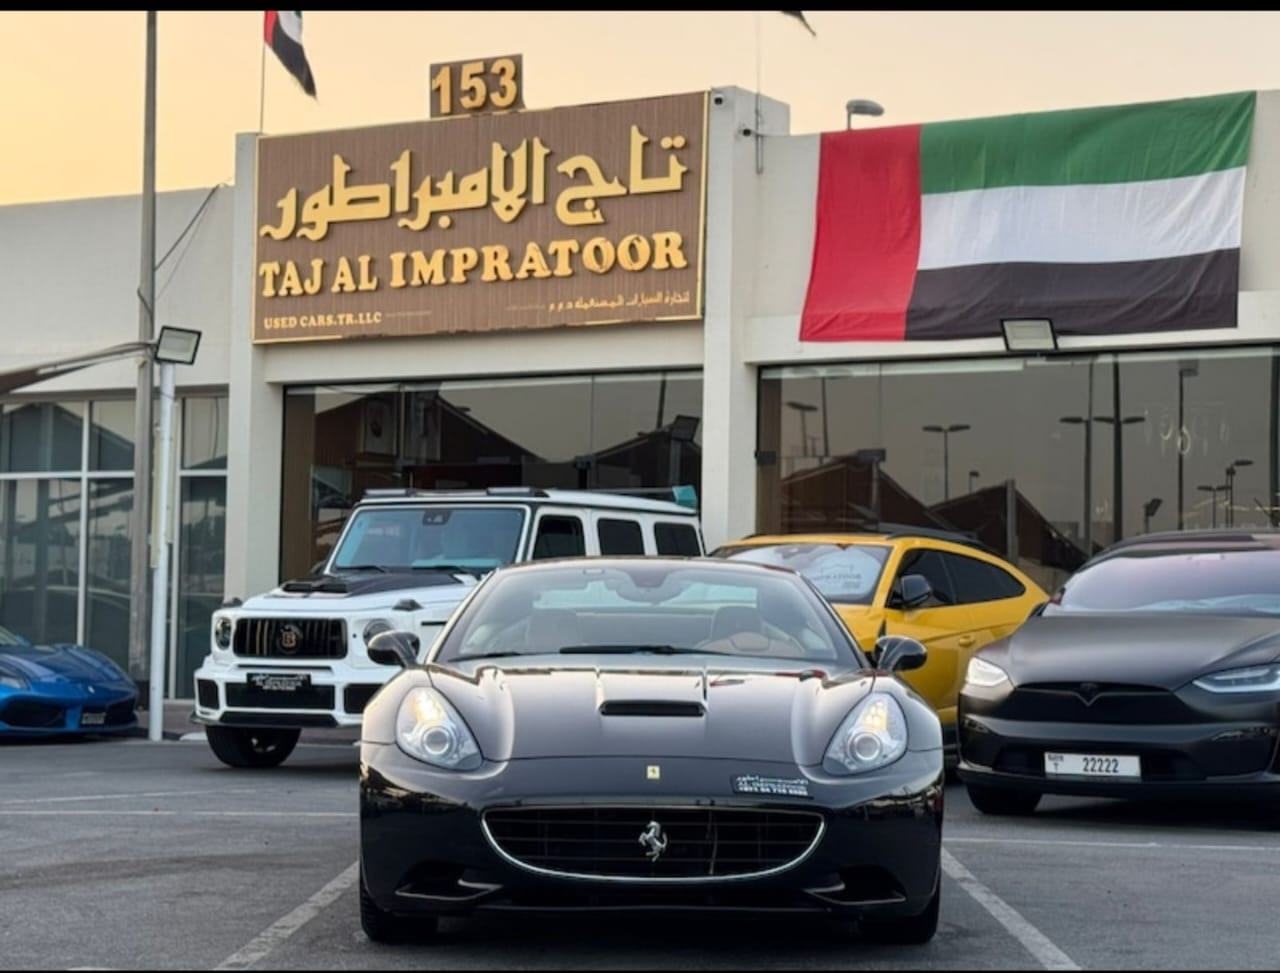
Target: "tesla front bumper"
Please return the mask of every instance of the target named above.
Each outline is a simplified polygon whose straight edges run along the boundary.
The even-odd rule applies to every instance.
[[[685,909],[822,913],[886,918],[919,914],[929,903],[939,877],[943,807],[942,751],[911,752],[883,772],[847,779],[808,777],[794,767],[681,758],[652,763],[640,758],[552,758],[514,761],[466,775],[435,771],[405,756],[393,745],[363,743],[361,766],[361,865],[366,889],[381,909],[403,915],[461,914],[477,910]],[[733,784],[738,777],[805,782],[806,797],[744,793]]]

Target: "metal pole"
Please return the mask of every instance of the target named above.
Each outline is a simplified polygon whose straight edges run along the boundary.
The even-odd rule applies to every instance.
[[[174,365],[170,362],[160,363],[159,429],[158,433],[156,522],[153,526],[155,553],[152,584],[148,736],[153,742],[163,739],[163,692],[167,652],[167,613],[170,540],[169,536],[172,518],[172,431],[175,388]]]
[[[943,433],[944,461],[944,501],[949,500],[949,441],[950,431],[944,428]]]
[[[820,380],[822,419],[823,457],[830,457],[830,448],[828,414],[827,379],[824,375]]]
[[[1094,377],[1094,361],[1088,363],[1088,377],[1087,388],[1088,400],[1084,428],[1084,519],[1082,525],[1082,535],[1084,552],[1087,559],[1092,556],[1092,471],[1091,467]]]
[[[1123,451],[1123,420],[1121,410],[1120,373],[1118,356],[1113,359],[1113,424],[1114,428],[1113,443],[1113,542],[1123,539],[1123,487],[1122,473]]]
[[[147,681],[148,609],[149,532],[151,507],[153,363],[148,353],[139,362],[135,399],[133,505],[130,526],[131,562],[130,582],[129,661],[130,676],[141,686]],[[155,210],[156,59],[156,12],[149,11],[146,15],[146,59],[140,277],[138,290],[139,306],[139,340],[150,344],[154,339],[155,267],[156,235]]]

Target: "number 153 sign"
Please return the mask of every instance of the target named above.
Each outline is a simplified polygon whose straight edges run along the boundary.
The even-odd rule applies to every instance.
[[[523,109],[523,76],[522,55],[505,56],[432,64],[429,69],[430,84],[429,105],[432,118]]]

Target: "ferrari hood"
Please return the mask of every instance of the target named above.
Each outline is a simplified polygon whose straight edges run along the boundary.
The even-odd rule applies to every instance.
[[[33,685],[61,683],[102,685],[112,683],[128,683],[127,678],[113,665],[103,657],[92,651],[73,645],[54,645],[50,646],[7,646],[0,650],[0,669],[7,669],[23,677]]]
[[[495,760],[572,756],[700,757],[818,764],[842,717],[869,691],[874,678],[860,672],[834,679],[818,669],[744,669],[666,662],[637,663],[632,659],[617,665],[550,669],[483,666],[469,672],[431,666],[430,680],[462,714],[486,756]]]
[[[1160,612],[1152,613],[1038,616],[1028,620],[999,648],[993,646],[981,654],[1006,670],[1015,684],[1085,681],[1148,685],[1173,690],[1211,671],[1268,663],[1280,656],[1280,619]]]

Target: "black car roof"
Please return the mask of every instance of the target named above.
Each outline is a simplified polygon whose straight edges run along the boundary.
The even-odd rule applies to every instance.
[[[733,561],[700,556],[656,555],[578,555],[507,564],[495,569],[495,573],[509,574],[548,571],[554,568],[578,567],[591,568],[629,567],[639,563],[668,567],[672,569],[694,567],[715,571],[746,573],[759,573],[763,570],[799,575],[789,567],[751,562]]]
[[[1244,550],[1280,549],[1280,528],[1241,527],[1237,528],[1207,528],[1159,532],[1127,538],[1111,545],[1091,559],[1097,561],[1116,556],[1140,556],[1169,553]]]

